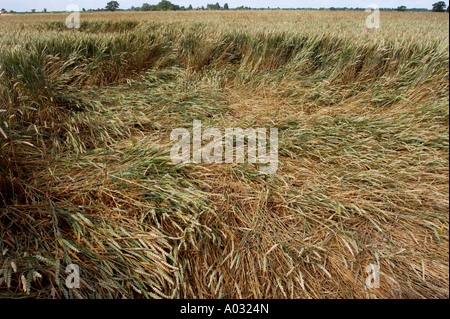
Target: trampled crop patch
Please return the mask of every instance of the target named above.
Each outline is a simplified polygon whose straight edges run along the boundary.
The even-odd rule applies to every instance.
[[[366,29],[366,12],[259,11],[233,12],[90,13],[82,15],[80,29],[65,29],[63,14],[3,16],[0,22],[0,261],[0,292],[10,297],[131,298],[448,298],[448,207],[449,97],[448,14],[383,12],[380,30]],[[241,160],[224,160],[205,161],[201,160],[173,161],[170,155],[176,141],[170,134],[176,130],[194,139],[195,122],[201,122],[203,134],[210,127],[222,132],[229,127],[249,133],[277,129],[277,168],[274,174],[261,174],[259,161],[252,162],[247,147]],[[79,280],[68,286],[66,269],[79,269]],[[234,143],[231,151],[241,151]]]

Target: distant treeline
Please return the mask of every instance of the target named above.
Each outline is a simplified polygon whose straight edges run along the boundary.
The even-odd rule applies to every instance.
[[[189,7],[174,5],[173,9],[162,10],[156,8],[156,5],[149,5],[148,3],[144,3],[143,6],[139,7],[132,6],[131,8],[127,9],[117,9],[117,11],[178,11],[201,10],[274,10],[297,11],[301,10],[326,11],[365,11],[367,8],[350,8],[346,7],[338,8],[333,7],[329,8],[273,8],[269,7],[265,8],[254,8],[243,6],[232,8],[227,9],[222,7],[219,9],[214,9],[210,6],[216,6],[214,5],[210,5],[193,8],[191,4]],[[399,10],[396,8],[379,8],[380,11],[405,11],[422,12],[433,11],[426,8],[412,8],[404,10]],[[109,11],[106,9],[99,8],[97,9],[88,9],[82,11]]]
[[[327,10],[332,11],[363,11],[367,8],[338,7],[322,8],[273,8],[269,7],[265,8],[254,8],[243,6],[232,8],[226,2],[222,7],[219,3],[211,4],[194,8],[191,4],[187,7],[174,4],[167,0],[161,0],[157,5],[152,5],[148,3],[144,3],[139,7],[132,6],[130,9],[119,9],[120,4],[116,1],[110,1],[105,8],[91,9],[82,9],[83,12],[90,11],[145,11],[178,11],[201,10],[314,10],[323,11]],[[425,8],[407,8],[406,6],[402,6],[395,8],[379,8],[380,11],[413,11],[417,12],[426,11],[444,11],[445,7],[446,7],[445,2],[439,2],[433,5],[433,10]],[[437,9],[443,8],[442,10],[438,10],[434,7],[436,6],[440,7]],[[41,12],[48,12],[46,8]],[[36,12],[36,10],[32,9],[32,13]],[[15,13],[12,9],[9,13]]]
[[[363,11],[367,8],[363,8],[355,7],[357,8],[347,7],[333,7],[327,8],[323,7],[319,8],[279,8],[281,7],[274,8],[270,7],[260,8],[254,8],[246,6],[241,6],[234,8],[229,7],[228,3],[225,3],[222,7],[219,3],[213,4],[208,4],[205,6],[196,7],[194,8],[191,4],[187,7],[173,4],[169,1],[162,1],[156,5],[152,5],[145,3],[140,7],[133,6],[128,9],[117,9],[124,11],[177,11],[200,10],[314,10],[323,11],[327,10],[334,11]],[[432,10],[425,8],[405,8],[401,10],[398,8],[380,8],[379,11],[415,11],[419,12],[428,11]],[[107,9],[90,9],[87,11],[107,11]]]

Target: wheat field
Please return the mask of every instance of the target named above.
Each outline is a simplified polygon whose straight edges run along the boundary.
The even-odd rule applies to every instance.
[[[0,15],[0,284],[0,297],[29,298],[449,298],[449,24],[448,13],[381,12],[381,29],[366,29],[367,12],[292,11],[233,11],[225,12],[147,12],[81,13],[81,29],[66,29],[64,13]],[[256,164],[175,164],[169,159],[171,130],[181,127],[191,128],[194,119],[209,127],[277,127],[279,132],[279,167],[276,175],[261,175]],[[66,268],[71,263],[80,267],[81,283],[77,290],[65,287]],[[380,268],[380,288],[368,289],[366,267],[373,263]]]

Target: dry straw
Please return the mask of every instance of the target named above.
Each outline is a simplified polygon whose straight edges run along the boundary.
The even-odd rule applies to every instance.
[[[83,14],[81,30],[65,30],[64,15],[7,15],[0,19],[0,224],[0,293],[2,297],[134,298],[448,298],[448,102],[448,15],[423,13],[383,13],[381,30],[366,30],[364,12],[243,12],[143,13]],[[168,156],[170,130],[179,127],[190,127],[194,118],[211,127],[279,127],[280,136],[280,167],[276,176],[261,176],[253,164],[183,166],[172,164]],[[76,290],[65,288],[65,267],[73,262],[81,268],[81,287]],[[380,289],[367,289],[365,269],[370,263],[381,266]]]

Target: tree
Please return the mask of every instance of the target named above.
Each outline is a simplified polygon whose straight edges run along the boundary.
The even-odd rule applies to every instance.
[[[36,9],[31,9],[31,12],[34,13],[36,12]]]
[[[210,10],[220,10],[221,8],[219,3],[215,3],[217,4],[207,4],[207,9]]]
[[[190,4],[187,10],[193,10],[193,6],[191,5]]]
[[[141,11],[152,11],[154,8],[154,6],[149,5],[151,4],[145,3],[144,3],[141,8]]]
[[[156,5],[155,10],[160,11],[169,11],[178,10],[181,8],[177,5],[175,5],[171,3],[172,2],[166,0],[162,0],[161,2]]]
[[[228,3],[225,3],[224,6],[224,10],[229,10],[229,6]]]
[[[407,11],[407,7],[405,6],[400,6],[395,10],[397,11],[401,11],[402,12]]]
[[[47,13],[47,9],[45,7],[43,10],[43,13]]]
[[[445,8],[447,7],[445,2],[444,1],[440,1],[438,2],[433,4],[433,8],[432,11],[435,12],[445,12]]]
[[[112,1],[108,2],[105,8],[106,8],[106,10],[110,11],[114,11],[119,8],[119,3],[116,1]]]

